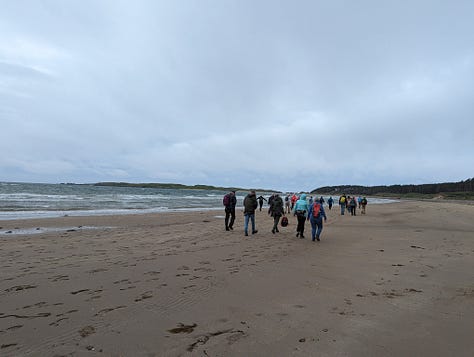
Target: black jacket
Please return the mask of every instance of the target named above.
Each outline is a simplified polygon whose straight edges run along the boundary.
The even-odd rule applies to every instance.
[[[244,199],[244,203],[243,201],[244,207],[244,214],[254,214],[258,206],[257,199],[255,194],[248,194]]]

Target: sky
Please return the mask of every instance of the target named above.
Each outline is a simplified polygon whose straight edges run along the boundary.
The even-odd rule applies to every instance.
[[[0,0],[0,181],[88,183],[106,181],[184,183],[297,191],[342,184],[365,185],[416,184],[459,181],[474,177],[474,1],[447,0],[351,1],[183,0],[179,1],[129,0]]]

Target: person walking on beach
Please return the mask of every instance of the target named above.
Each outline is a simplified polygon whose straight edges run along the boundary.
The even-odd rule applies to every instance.
[[[288,215],[291,211],[290,205],[291,206],[290,200],[290,196],[288,193],[285,198],[285,213],[288,213]]]
[[[333,205],[334,200],[333,199],[331,195],[330,198],[328,200],[328,204],[329,210],[331,210]]]
[[[298,199],[298,198],[295,193],[291,196],[291,210],[295,209],[294,208],[294,206],[296,202]]]
[[[259,204],[259,211],[262,211],[263,202],[264,200],[267,201],[264,197],[260,195],[257,199]]]
[[[272,229],[272,233],[275,234],[275,232],[279,232],[278,228],[278,224],[280,220],[281,217],[284,216],[285,212],[284,210],[283,201],[279,194],[275,194],[274,198],[271,203],[270,207],[269,212],[271,216],[274,220],[273,228]]]
[[[341,215],[344,215],[344,213],[346,205],[346,197],[344,193],[341,197],[340,195],[339,202],[341,213]]]
[[[255,227],[255,210],[257,209],[258,205],[255,191],[251,190],[249,194],[245,197],[243,202],[244,208],[244,232],[245,236],[248,236],[248,228],[249,220],[251,221],[252,227],[252,234],[256,234],[258,232]]]
[[[366,197],[363,197],[361,201],[361,214],[366,214],[366,209],[367,201]]]
[[[357,206],[356,198],[353,196],[350,200],[349,204],[349,208],[350,210],[351,216],[356,216],[356,212]]]
[[[306,219],[306,215],[308,211],[308,205],[306,201],[306,194],[302,194],[299,200],[297,200],[294,206],[294,215],[296,215],[298,223],[297,226],[297,232],[296,237],[304,238],[304,229]]]
[[[319,202],[315,201],[309,208],[308,215],[308,220],[310,220],[312,228],[312,240],[314,243],[315,239],[320,242],[320,237],[323,227],[323,223],[322,219],[327,220],[323,205]]]
[[[235,219],[235,209],[237,202],[236,196],[235,195],[235,191],[230,192],[224,196],[223,200],[223,204],[225,207],[225,227],[226,231],[233,230],[233,226]],[[229,220],[230,217],[230,222]]]

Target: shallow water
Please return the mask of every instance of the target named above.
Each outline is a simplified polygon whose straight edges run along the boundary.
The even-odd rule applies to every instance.
[[[140,188],[134,187],[117,187],[86,185],[55,184],[17,183],[4,182],[0,184],[0,220],[44,218],[67,216],[110,215],[125,214],[137,214],[161,212],[184,211],[218,210],[223,209],[222,198],[226,191],[214,190]],[[399,201],[377,198],[369,198],[369,204],[389,203]],[[240,208],[247,192],[237,192],[237,204]],[[258,193],[268,198],[270,194],[262,192]],[[325,197],[326,201],[330,197]]]

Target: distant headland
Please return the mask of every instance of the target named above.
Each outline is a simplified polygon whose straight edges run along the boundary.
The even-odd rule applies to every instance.
[[[206,190],[231,191],[250,191],[246,188],[232,187],[223,187],[208,185],[188,185],[173,183],[138,183],[116,182],[99,182],[92,185],[97,186],[103,186],[126,187],[148,188],[171,189],[183,189]],[[255,189],[256,191],[265,192],[278,192],[270,189]]]

